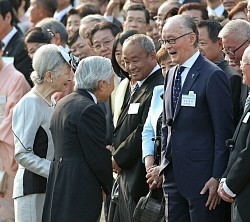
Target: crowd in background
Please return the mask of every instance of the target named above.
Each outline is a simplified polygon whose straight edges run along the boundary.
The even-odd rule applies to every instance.
[[[250,126],[249,120],[250,114],[250,1],[239,0],[44,0],[0,0],[0,174],[0,222],[9,221],[99,221],[103,204],[106,222],[132,222],[134,210],[139,200],[152,189],[156,199],[165,200],[165,220],[171,222],[193,221],[250,222],[248,203],[250,196]]]

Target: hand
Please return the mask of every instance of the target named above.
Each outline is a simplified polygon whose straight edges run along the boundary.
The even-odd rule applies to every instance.
[[[108,16],[112,15],[115,8],[120,5],[120,0],[110,0],[106,8],[106,10],[105,15]]]
[[[234,198],[229,195],[225,192],[223,188],[223,183],[225,182],[221,182],[219,185],[217,192],[220,197],[225,201],[231,203],[235,202],[234,201]]]
[[[146,179],[147,177],[147,183],[149,184],[149,188],[152,189],[160,188],[162,185],[163,180],[163,176],[159,176],[160,167],[158,166],[153,166],[147,170]]]
[[[215,209],[218,204],[219,204],[221,199],[220,198],[217,193],[217,189],[219,184],[219,181],[212,177],[208,180],[203,188],[200,193],[202,195],[204,195],[208,190],[209,194],[208,199],[206,203],[206,207],[210,208],[208,209],[210,210]]]
[[[118,175],[120,173],[121,169],[117,164],[114,158],[113,157],[112,155],[112,164],[113,172],[117,173]]]

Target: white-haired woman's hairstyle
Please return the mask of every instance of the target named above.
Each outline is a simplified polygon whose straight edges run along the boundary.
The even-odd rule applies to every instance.
[[[35,53],[33,59],[32,64],[34,71],[32,72],[30,77],[34,84],[40,84],[44,82],[44,78],[46,73],[49,71],[53,72],[57,77],[61,74],[58,72],[60,68],[66,64],[67,64],[67,62],[63,57],[60,52],[60,50],[58,46],[53,44],[48,44],[41,46]]]
[[[98,56],[90,56],[80,61],[80,62],[75,73],[75,79],[76,89],[84,89],[91,92],[95,92],[97,90],[99,82],[102,81],[106,81],[104,82],[110,83],[111,80],[113,75],[112,66],[110,59]]]

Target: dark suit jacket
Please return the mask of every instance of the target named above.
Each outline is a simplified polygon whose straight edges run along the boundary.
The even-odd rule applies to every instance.
[[[229,188],[232,192],[236,194],[236,198],[235,200],[237,205],[238,211],[242,220],[242,222],[246,221],[250,221],[249,205],[250,195],[250,119],[246,116],[250,114],[250,105],[247,110],[243,114],[239,122],[233,137],[234,144],[235,145],[231,147],[231,151],[227,168],[222,178],[226,178],[226,183]],[[244,118],[246,120],[243,122]]]
[[[51,129],[55,151],[55,159],[51,166],[46,193],[46,196],[43,215],[43,221],[49,222],[52,221],[58,222],[79,221],[88,221],[93,222],[97,220],[101,212],[102,204],[102,189],[107,194],[111,193],[112,185],[112,175],[111,152],[106,147],[105,131],[106,129],[105,116],[99,105],[95,104],[90,94],[84,90],[79,90],[60,100],[56,107],[51,123]]]
[[[189,71],[181,91],[181,95],[187,95],[192,91],[196,94],[196,102],[195,107],[181,106],[181,96],[177,104],[176,111],[173,116],[171,98],[175,67],[168,72],[165,83],[164,105],[163,116],[163,127],[162,125],[163,140],[161,170],[165,169],[171,160],[172,161],[174,176],[179,191],[184,197],[195,198],[200,197],[200,191],[211,177],[217,178],[221,177],[226,167],[229,153],[225,143],[226,139],[230,138],[233,132],[233,123],[232,104],[230,87],[225,73],[218,67],[206,59],[201,54],[199,56]]]
[[[32,62],[26,51],[23,39],[23,36],[21,32],[19,31],[16,32],[16,33],[11,39],[5,48],[3,52],[3,56],[10,57],[14,57],[14,64],[15,68],[21,72],[25,77],[31,86],[33,86],[33,84],[31,80],[30,79],[30,75],[32,71]]]
[[[234,123],[235,127],[236,127],[241,116],[243,112],[243,110],[240,104],[240,100],[242,83],[242,77],[231,67],[225,59],[220,59],[222,60],[218,60],[215,64],[217,65],[224,71],[228,78],[232,93],[233,109],[233,115]]]
[[[159,69],[147,78],[145,81],[134,95],[133,100],[132,98],[131,103],[141,103],[137,114],[128,114],[129,105],[122,110],[118,120],[117,125],[114,131],[114,147],[115,149],[114,158],[119,167],[122,169],[122,176],[126,177],[126,186],[130,193],[134,202],[137,203],[140,197],[147,194],[148,190],[148,186],[145,177],[146,173],[144,164],[142,162],[142,140],[141,135],[143,127],[147,117],[151,101],[153,90],[156,85],[163,85],[163,78],[161,70]]]

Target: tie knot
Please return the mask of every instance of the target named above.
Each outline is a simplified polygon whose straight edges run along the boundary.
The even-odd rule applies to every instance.
[[[179,66],[178,71],[179,74],[181,74],[184,70],[186,67],[183,66]]]
[[[134,93],[138,90],[139,86],[139,85],[140,84],[136,83],[132,90],[132,95]]]

